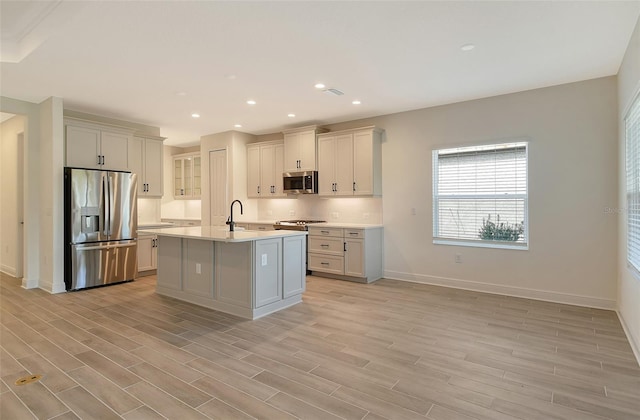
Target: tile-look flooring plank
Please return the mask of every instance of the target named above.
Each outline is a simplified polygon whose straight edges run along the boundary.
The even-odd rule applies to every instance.
[[[253,322],[155,294],[155,276],[111,287],[54,295],[38,290],[23,290],[18,280],[2,275],[0,281],[0,418],[56,418],[60,420],[88,418],[158,419],[162,418],[281,419],[295,418],[402,419],[640,419],[640,369],[614,312],[388,280],[361,284],[309,277],[303,303]],[[31,372],[43,374],[42,381],[18,387],[13,382]]]

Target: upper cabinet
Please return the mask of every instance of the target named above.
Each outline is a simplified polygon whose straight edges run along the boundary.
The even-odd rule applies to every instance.
[[[138,174],[138,197],[162,197],[163,193],[163,142],[164,138],[147,136],[143,137],[135,136],[128,142],[128,149],[129,161],[128,170],[134,173]]]
[[[316,152],[316,137],[318,133],[326,131],[313,126],[310,126],[284,131],[284,172],[317,171]]]
[[[261,198],[268,197],[270,198],[287,196],[283,191],[284,153],[284,146],[282,140],[278,141],[257,143],[247,145],[247,165],[248,169],[247,178],[247,195],[251,198]]]
[[[71,167],[103,170],[128,170],[128,144],[132,137],[132,130],[109,126],[103,126],[79,120],[65,119],[65,148],[66,166]]]
[[[173,190],[175,199],[201,199],[201,157],[199,152],[185,154],[175,155],[173,158]]]
[[[372,127],[365,127],[357,129],[326,133],[318,135],[318,163],[319,195],[328,196],[364,196],[381,195],[381,142],[382,130]]]

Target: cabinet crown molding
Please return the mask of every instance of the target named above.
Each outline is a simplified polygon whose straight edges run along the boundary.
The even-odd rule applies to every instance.
[[[331,137],[337,135],[345,134],[349,134],[362,131],[372,131],[379,134],[383,133],[384,129],[379,128],[375,126],[366,126],[364,127],[359,127],[351,129],[347,129],[338,131],[333,131],[325,132],[321,134],[318,134],[318,137]]]
[[[152,135],[144,133],[136,132],[134,132],[134,137],[142,138],[147,139],[155,140],[160,141],[164,141],[168,138],[165,137]]]
[[[279,140],[274,140],[258,142],[250,143],[246,144],[246,148],[253,147],[263,146],[276,145],[280,145],[284,144],[284,139],[277,139]]]
[[[323,133],[328,131],[328,129],[321,127],[317,125],[310,125],[308,126],[300,127],[283,130],[283,134],[289,134],[314,130],[317,133]]]
[[[100,130],[106,130],[128,134],[132,135],[136,132],[133,128],[115,125],[83,119],[71,117],[63,117],[64,125],[72,125],[78,127],[82,127],[95,129]]]

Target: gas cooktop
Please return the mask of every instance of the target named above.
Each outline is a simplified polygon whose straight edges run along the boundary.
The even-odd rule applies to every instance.
[[[299,225],[303,225],[315,223],[326,223],[326,221],[320,220],[312,220],[299,219],[295,220],[291,220],[277,221],[276,224],[282,224]]]

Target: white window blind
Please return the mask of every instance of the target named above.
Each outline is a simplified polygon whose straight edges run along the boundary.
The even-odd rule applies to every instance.
[[[635,269],[640,271],[640,94],[635,100],[630,110],[625,119],[626,159],[626,173],[627,221],[627,257],[628,261]]]
[[[433,188],[434,222],[434,243],[447,243],[453,240],[464,245],[515,247],[519,248],[526,247],[528,241],[527,222],[527,142],[511,143],[433,150],[434,184]]]

